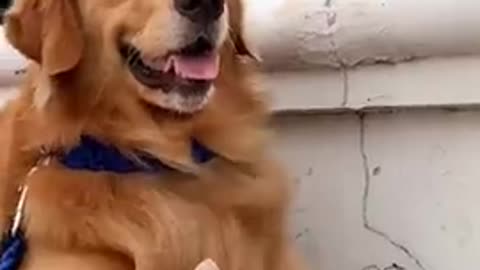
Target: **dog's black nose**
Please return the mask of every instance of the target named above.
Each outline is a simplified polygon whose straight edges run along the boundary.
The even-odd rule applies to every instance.
[[[186,17],[192,21],[197,23],[206,23],[214,21],[220,17],[224,11],[224,4],[225,0],[174,0],[174,5],[176,9],[182,16]]]

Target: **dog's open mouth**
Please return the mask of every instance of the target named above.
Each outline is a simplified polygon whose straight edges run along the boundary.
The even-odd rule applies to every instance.
[[[142,56],[142,52],[131,44],[126,44],[122,45],[120,51],[123,58],[131,73],[139,83],[153,90],[160,90],[166,93],[173,91],[184,97],[206,95],[212,84],[218,75],[219,71],[219,54],[207,40],[200,38],[191,44],[183,48],[173,51],[162,57],[146,58]]]

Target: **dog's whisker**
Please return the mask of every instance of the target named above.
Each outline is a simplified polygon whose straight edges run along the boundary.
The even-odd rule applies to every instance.
[[[136,62],[136,58],[134,56],[130,55],[127,59],[126,61],[128,65],[129,64],[130,65]]]
[[[134,53],[135,51],[136,50],[132,47],[129,47],[128,50],[128,54],[130,55]]]
[[[134,58],[133,59],[131,63],[133,65],[137,65],[141,62],[141,58],[138,56]]]
[[[135,64],[139,62],[137,61],[139,61],[141,57],[140,58],[140,53],[134,49],[133,48],[134,52],[128,55],[127,59],[127,63],[130,64]]]

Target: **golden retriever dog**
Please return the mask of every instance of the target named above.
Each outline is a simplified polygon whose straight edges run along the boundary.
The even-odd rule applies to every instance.
[[[242,36],[242,6],[239,0],[15,0],[5,16],[7,38],[16,49],[32,60],[18,98],[11,102],[5,110],[2,123],[0,165],[0,226],[6,232],[11,225],[11,217],[19,200],[18,187],[28,186],[22,226],[29,249],[21,265],[21,269],[158,270],[192,270],[203,261],[211,262],[200,266],[216,264],[220,270],[291,270],[301,268],[287,233],[287,216],[290,192],[290,185],[283,168],[271,158],[268,148],[269,134],[267,126],[268,114],[263,95],[252,83],[251,53]],[[61,163],[62,155],[75,148],[85,135],[114,147],[125,156],[140,164],[139,151],[170,168],[160,172],[144,172],[124,173],[70,168]],[[215,153],[214,158],[201,164],[194,161],[191,154],[193,140]],[[52,162],[34,165],[48,157]]]

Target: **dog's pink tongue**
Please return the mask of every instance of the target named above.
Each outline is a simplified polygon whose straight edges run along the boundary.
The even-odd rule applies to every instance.
[[[214,53],[203,56],[194,56],[172,55],[169,60],[174,66],[175,71],[178,76],[189,79],[198,80],[213,80],[218,76],[219,72],[219,56]]]

